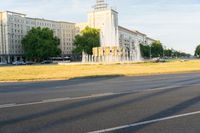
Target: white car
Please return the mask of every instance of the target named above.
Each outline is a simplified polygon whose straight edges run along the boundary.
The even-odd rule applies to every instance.
[[[15,65],[25,65],[27,64],[23,61],[16,61],[11,64]]]

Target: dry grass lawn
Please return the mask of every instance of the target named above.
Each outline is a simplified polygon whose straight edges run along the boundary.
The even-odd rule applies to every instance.
[[[24,66],[18,66],[0,67],[0,82],[21,81],[28,81],[49,80],[71,79],[74,78],[96,76],[120,75],[128,76],[145,75],[163,74],[172,73],[189,72],[200,71],[200,61],[195,60],[197,61],[189,61],[183,62],[179,61],[163,63],[141,63],[123,64],[101,65],[65,65],[67,66],[61,65],[52,65]]]

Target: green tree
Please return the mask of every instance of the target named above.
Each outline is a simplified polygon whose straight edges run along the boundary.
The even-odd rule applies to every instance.
[[[167,57],[172,57],[172,55],[173,51],[170,49],[165,49],[164,51],[164,55]]]
[[[75,49],[73,49],[73,53],[76,54],[81,55],[81,54],[83,51],[88,54],[92,54],[92,48],[97,47],[101,46],[100,45],[100,30],[98,29],[87,27],[78,35],[76,35],[73,43],[75,47]]]
[[[195,52],[195,56],[199,58],[200,56],[200,46],[199,44],[196,48]]]
[[[163,54],[163,50],[164,50],[162,45],[160,41],[156,41],[151,44],[151,49],[152,57],[161,57]]]
[[[25,57],[29,60],[40,61],[46,59],[47,59],[50,57],[60,56],[61,52],[61,51],[58,47],[60,44],[60,39],[56,37],[53,35],[53,31],[48,28],[43,28],[37,27],[39,28],[32,28],[28,33],[22,40],[22,44],[24,52]]]
[[[140,43],[140,48],[142,57],[145,58],[150,58],[150,46],[149,45],[141,44]]]

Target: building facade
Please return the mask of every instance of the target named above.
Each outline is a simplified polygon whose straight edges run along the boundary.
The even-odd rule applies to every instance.
[[[118,12],[112,9],[102,0],[96,0],[96,4],[93,10],[88,13],[88,21],[84,23],[75,23],[49,20],[37,18],[31,18],[26,16],[25,14],[8,11],[0,12],[0,62],[6,62],[10,63],[17,60],[23,60],[23,56],[24,50],[23,52],[21,41],[24,36],[34,27],[39,27],[43,28],[45,27],[49,28],[54,31],[54,35],[60,39],[60,48],[62,52],[62,56],[67,56],[72,55],[72,50],[74,49],[73,42],[74,37],[78,34],[87,26],[100,29],[101,35],[101,47],[121,47],[126,50],[126,53],[130,56],[134,55],[135,56],[139,56],[139,52],[138,47],[140,43],[148,45],[155,41],[155,40],[148,37],[144,34],[138,31],[128,29],[124,27],[118,25]]]
[[[115,11],[110,8],[107,7],[107,4],[103,4],[106,6],[102,6],[97,4],[94,10],[88,13],[88,26],[94,28],[100,29],[101,46],[104,47],[110,47],[119,46],[118,27],[118,12]]]
[[[58,21],[46,20],[47,19],[31,18],[25,16],[27,15],[24,14],[7,11],[3,12],[0,12],[0,62],[6,62],[10,63],[17,60],[22,60],[23,55],[24,51],[23,52],[21,41],[22,39],[27,33],[29,31],[34,27],[49,28],[54,31],[54,35],[58,37],[60,40],[60,46],[59,46],[62,52],[62,56],[64,56],[71,55],[74,47],[73,44],[73,40],[76,33],[75,24],[76,23]]]

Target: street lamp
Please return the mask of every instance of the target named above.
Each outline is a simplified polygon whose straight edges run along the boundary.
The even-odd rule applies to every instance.
[[[166,46],[163,46],[163,59],[165,56],[165,52]]]
[[[152,45],[150,43],[150,61],[152,58]]]

